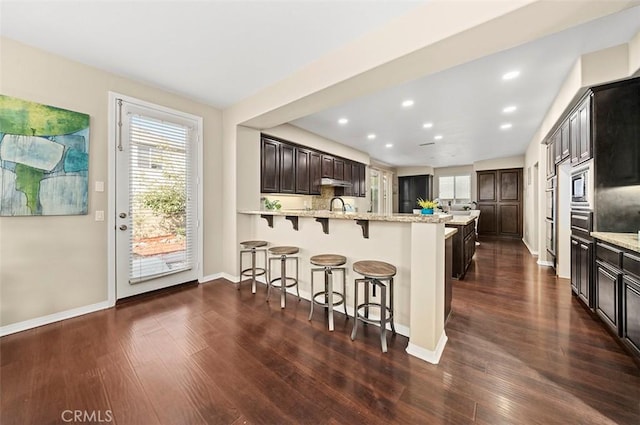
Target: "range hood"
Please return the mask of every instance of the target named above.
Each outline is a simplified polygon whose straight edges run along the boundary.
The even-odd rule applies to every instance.
[[[322,186],[341,187],[351,187],[352,183],[348,181],[343,180],[339,180],[331,178],[322,178],[320,182],[321,187]]]

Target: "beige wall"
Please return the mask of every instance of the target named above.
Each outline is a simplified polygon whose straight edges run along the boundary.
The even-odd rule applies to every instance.
[[[505,169],[514,168],[523,168],[525,164],[525,158],[523,154],[519,156],[509,157],[492,159],[488,160],[477,161],[473,163],[473,167],[474,171],[491,170]]]
[[[607,83],[613,81],[630,77],[637,71],[637,62],[640,57],[640,32],[626,44],[605,49],[587,54],[579,58],[560,89],[547,113],[543,119],[540,127],[530,142],[525,155],[525,170],[538,164],[538,220],[535,224],[534,198],[536,190],[532,188],[525,192],[524,223],[524,242],[531,247],[537,245],[533,238],[537,238],[539,261],[550,261],[545,249],[545,200],[546,172],[546,146],[542,144],[546,138],[557,125],[566,115],[584,93],[588,87]]]
[[[397,167],[397,173],[398,177],[408,176],[421,175],[434,175],[434,168],[430,166],[409,166],[407,167]]]
[[[222,224],[216,200],[221,198],[221,112],[211,107],[80,64],[7,39],[1,39],[0,92],[3,94],[90,114],[89,214],[84,216],[34,217],[0,217],[0,327],[11,324],[102,302],[107,301],[107,222],[94,222],[95,210],[107,211],[107,191],[99,193],[92,190],[96,181],[108,182],[107,146],[108,92],[112,91],[204,117],[204,217],[204,275],[221,270],[221,246],[219,242]]]
[[[442,177],[452,176],[467,175],[471,176],[471,200],[477,200],[477,191],[476,174],[473,168],[473,165],[464,165],[466,166],[444,167],[434,168],[434,182],[433,186],[434,194],[434,198],[438,198],[439,190],[439,178]]]

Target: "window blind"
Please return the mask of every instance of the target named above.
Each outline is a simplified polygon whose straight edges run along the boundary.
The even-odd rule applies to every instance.
[[[129,209],[130,242],[129,261],[129,282],[133,284],[159,277],[191,269],[194,263],[194,232],[192,196],[190,151],[192,132],[190,126],[140,114],[129,114]]]

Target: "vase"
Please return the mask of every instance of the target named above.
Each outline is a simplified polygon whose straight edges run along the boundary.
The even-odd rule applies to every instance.
[[[431,208],[423,208],[421,211],[422,214],[425,215],[432,215],[433,213],[433,209]]]

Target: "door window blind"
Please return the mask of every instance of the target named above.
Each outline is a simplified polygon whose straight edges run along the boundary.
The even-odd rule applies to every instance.
[[[192,168],[190,160],[193,130],[190,126],[155,117],[132,113],[128,115],[129,121],[129,209],[130,241],[129,264],[130,268],[129,281],[133,284],[161,276],[188,270],[193,267],[194,213],[191,178]]]

